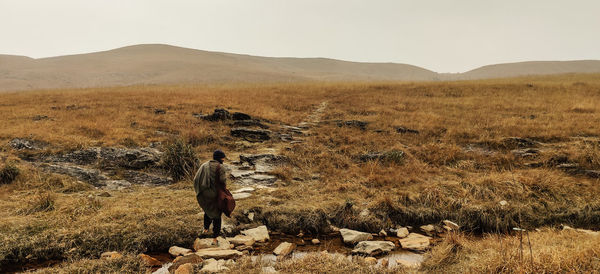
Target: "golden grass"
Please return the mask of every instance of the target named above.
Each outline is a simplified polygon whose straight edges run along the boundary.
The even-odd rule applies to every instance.
[[[255,152],[265,147],[281,148],[291,162],[274,172],[280,179],[277,190],[271,193],[261,190],[251,199],[239,201],[233,222],[244,222],[243,210],[256,212],[255,219],[268,225],[270,229],[296,233],[300,230],[316,233],[325,231],[329,224],[375,232],[382,228],[398,225],[419,225],[451,218],[466,230],[478,233],[508,231],[519,224],[529,229],[563,223],[596,229],[600,223],[600,186],[597,179],[564,172],[556,167],[557,162],[577,163],[583,169],[600,170],[600,77],[596,75],[566,75],[562,76],[438,83],[291,84],[240,87],[172,86],[147,86],[11,93],[0,96],[0,159],[2,163],[15,162],[21,172],[13,183],[0,186],[0,266],[38,260],[59,259],[84,260],[98,257],[103,251],[116,250],[130,252],[163,251],[171,245],[190,245],[202,224],[189,180],[166,187],[137,187],[123,191],[110,191],[111,198],[96,197],[101,191],[67,177],[45,174],[17,156],[24,156],[6,145],[13,138],[30,138],[49,144],[50,148],[34,153],[48,153],[92,146],[146,146],[153,142],[181,138],[191,144],[200,159],[207,159],[213,149],[224,148],[229,155]],[[253,144],[230,138],[228,124],[210,122],[195,118],[191,113],[211,113],[214,108],[223,107],[272,121],[274,131],[279,123],[294,125],[304,120],[323,102],[328,102],[320,126],[313,128],[304,143],[292,145],[275,141]],[[506,141],[505,137],[521,137],[541,142],[539,154],[532,159],[515,157],[510,151],[519,147]],[[356,157],[365,152],[403,151],[392,160],[362,162]],[[559,271],[597,269],[590,265],[579,268],[580,261],[568,259],[561,266],[526,270]],[[358,120],[370,122],[366,130],[337,126],[335,120]],[[543,239],[555,237],[550,232],[537,234],[534,243],[553,245]],[[478,271],[496,270],[453,263],[459,269]],[[418,130],[420,134],[395,132],[398,126]],[[501,252],[487,238],[491,252]],[[528,162],[540,162],[539,168],[526,167]],[[519,271],[515,263],[508,265],[507,271]],[[466,242],[476,251],[478,241]],[[165,109],[167,114],[155,114],[155,109]],[[508,201],[508,206],[499,206],[501,200]],[[369,215],[359,214],[368,208]]]

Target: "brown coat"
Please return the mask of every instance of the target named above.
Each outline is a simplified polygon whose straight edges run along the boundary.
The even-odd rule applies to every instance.
[[[216,176],[217,166],[221,165],[219,178],[224,187],[226,183],[226,174],[225,169],[217,160],[211,160],[204,163],[198,170],[194,178],[194,188],[196,195],[197,202],[204,211],[210,218],[215,219],[221,217],[222,211],[218,208],[217,199],[217,189]]]

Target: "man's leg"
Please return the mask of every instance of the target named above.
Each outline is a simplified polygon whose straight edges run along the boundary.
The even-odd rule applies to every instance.
[[[209,230],[210,225],[212,221],[210,217],[205,212],[204,217],[204,226],[205,232]]]
[[[215,238],[219,236],[220,236],[221,228],[221,216],[220,216],[217,218],[212,220],[213,222],[213,237]]]

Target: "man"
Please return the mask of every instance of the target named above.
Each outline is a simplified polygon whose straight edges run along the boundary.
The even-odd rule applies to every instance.
[[[213,154],[213,159],[201,165],[194,178],[194,188],[197,201],[204,212],[204,232],[208,231],[212,222],[213,226],[213,237],[215,238],[220,235],[221,227],[221,219],[222,211],[219,209],[217,199],[217,188],[221,183],[224,188],[226,181],[226,176],[225,169],[222,165],[223,161],[226,157],[224,152],[220,150],[215,150]]]

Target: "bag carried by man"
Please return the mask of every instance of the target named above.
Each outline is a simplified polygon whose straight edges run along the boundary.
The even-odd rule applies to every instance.
[[[219,163],[216,170],[216,179],[217,199],[217,203],[218,207],[227,217],[231,217],[231,214],[235,208],[236,205],[233,196],[229,190],[227,190],[225,185],[221,181],[219,177],[220,173],[221,166]]]

